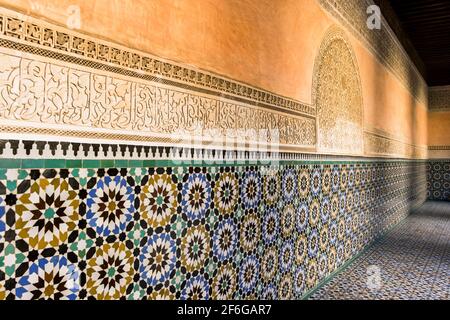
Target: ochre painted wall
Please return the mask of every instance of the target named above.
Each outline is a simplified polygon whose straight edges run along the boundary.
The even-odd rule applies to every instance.
[[[429,146],[450,146],[450,111],[443,111],[441,112],[429,112],[428,116],[429,132]]]
[[[88,1],[78,0],[47,0],[35,1],[35,5],[31,5],[29,0],[5,0],[4,4],[39,17],[44,17],[65,26],[68,18],[67,7],[75,4],[80,7],[81,21],[81,31],[172,60],[195,66],[287,96],[306,102],[310,101],[310,91],[312,75],[312,66],[315,56],[314,49],[320,45],[322,35],[331,23],[314,0],[301,1],[281,0],[276,1],[266,0],[154,0],[150,1],[140,0],[115,1],[105,0]]]
[[[360,42],[353,38],[352,44],[356,54],[360,71],[364,103],[364,119],[365,127],[369,129],[374,128],[383,130],[393,135],[406,142],[411,142],[415,144],[423,145],[427,145],[427,105],[416,100],[399,80],[374,58],[372,54],[362,46]]]
[[[69,5],[80,6],[81,22],[80,31],[165,58],[217,73],[310,104],[314,61],[323,36],[328,28],[338,22],[326,13],[315,0],[154,0],[150,1],[138,0],[117,1],[103,0],[90,1],[76,0],[42,0],[38,1],[16,0],[2,0],[0,4],[66,26]],[[387,133],[403,142],[421,145],[427,145],[427,106],[413,98],[406,87],[369,52],[359,40],[347,32],[358,62],[362,84],[365,128],[380,130]]]

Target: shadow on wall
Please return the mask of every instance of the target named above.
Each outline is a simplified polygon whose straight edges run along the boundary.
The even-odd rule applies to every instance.
[[[413,159],[419,155],[415,146],[420,144],[418,128],[417,110],[420,106],[416,97],[420,96],[420,91],[419,87],[421,84],[417,82],[417,76],[416,71],[409,63],[405,63],[404,66],[406,73],[406,81],[405,86],[409,89],[411,105],[409,110],[411,111],[408,115],[407,121],[409,125],[409,132],[404,132],[404,138],[413,149],[411,155]],[[417,160],[414,170],[414,174],[409,175],[409,186],[408,197],[411,211],[425,202],[427,198],[427,170],[426,161]],[[371,83],[374,90],[373,98],[380,99],[383,104],[390,93],[384,81],[380,81],[378,72],[374,72]],[[394,51],[383,41],[383,37],[373,36],[372,44],[377,52],[380,52],[383,57],[388,61],[392,61],[396,59]],[[375,112],[373,116],[381,118],[386,113],[390,111],[388,108],[384,107],[381,112]],[[398,174],[396,173],[389,173],[383,170],[380,173],[381,176],[386,177],[390,174]],[[386,24],[382,23],[380,27],[387,28]],[[375,29],[370,32],[380,32],[380,30]],[[375,123],[379,123],[379,119],[375,118]],[[378,105],[376,102],[374,105]]]

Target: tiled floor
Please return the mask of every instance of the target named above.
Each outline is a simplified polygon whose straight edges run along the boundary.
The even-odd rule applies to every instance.
[[[310,296],[310,299],[450,299],[450,202],[427,202],[372,246],[344,270]]]

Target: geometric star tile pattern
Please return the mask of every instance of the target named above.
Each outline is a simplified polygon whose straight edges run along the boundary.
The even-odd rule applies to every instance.
[[[294,299],[298,299],[369,244],[374,239],[407,215],[412,201],[422,202],[421,191],[425,184],[424,163],[401,161],[370,162],[366,161],[343,162],[322,161],[282,161],[279,166],[261,165],[178,166],[115,168],[7,169],[0,169],[0,299]]]
[[[338,274],[330,281],[311,295],[310,299],[407,299],[422,300],[429,299],[434,300],[441,299],[448,300],[450,296],[450,203],[428,201],[373,245],[349,266]]]
[[[439,200],[450,201],[450,160],[443,160],[429,160],[427,164],[427,184],[428,200]]]

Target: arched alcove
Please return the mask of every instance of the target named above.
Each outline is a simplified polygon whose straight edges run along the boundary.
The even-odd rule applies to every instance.
[[[313,80],[313,95],[312,100],[317,110],[318,152],[325,153],[355,154],[359,155],[363,153],[363,103],[359,73],[355,56],[343,31],[336,26],[332,26],[325,35],[315,61]]]

